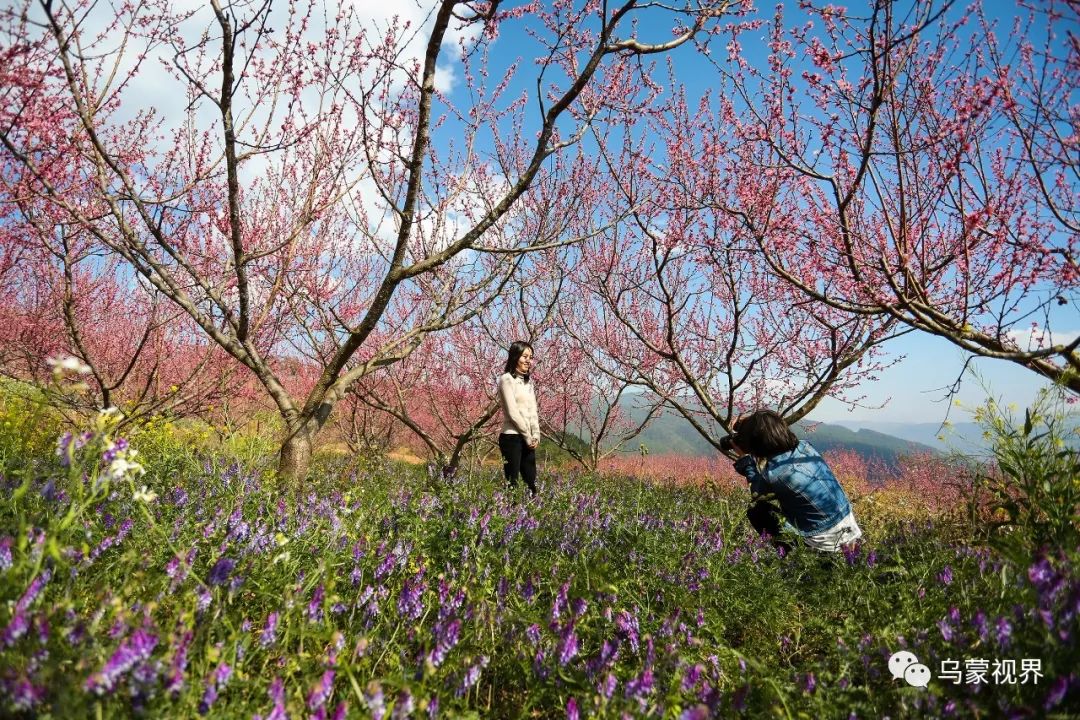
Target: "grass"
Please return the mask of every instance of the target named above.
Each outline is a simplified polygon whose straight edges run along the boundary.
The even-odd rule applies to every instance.
[[[493,472],[466,473],[445,483],[422,468],[372,459],[325,458],[299,496],[280,492],[266,448],[240,437],[200,450],[186,430],[160,422],[131,435],[146,475],[133,470],[110,480],[104,454],[118,446],[106,421],[95,426],[82,448],[58,458],[51,440],[62,432],[58,418],[32,418],[33,407],[9,401],[1,408],[12,429],[0,435],[0,574],[0,708],[14,717],[69,717],[74,712],[100,717],[508,717],[1067,717],[1080,710],[1077,642],[1080,581],[1074,569],[1075,548],[1042,546],[1031,560],[1011,560],[979,541],[983,528],[959,507],[913,513],[890,494],[856,495],[855,507],[868,539],[855,554],[829,556],[800,548],[785,558],[751,534],[744,518],[746,492],[726,484],[678,486],[544,467],[536,500],[508,493]],[[938,678],[942,660],[1019,660],[1039,658],[1042,676],[1037,683],[953,684]],[[929,688],[913,687],[889,675],[888,656],[901,648],[911,651],[934,672]]]

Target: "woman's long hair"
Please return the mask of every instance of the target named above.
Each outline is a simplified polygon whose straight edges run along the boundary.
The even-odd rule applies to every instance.
[[[734,442],[744,451],[758,458],[769,458],[795,449],[798,445],[799,441],[783,418],[777,413],[771,410],[759,410],[739,420],[735,427]]]
[[[532,345],[525,341],[515,341],[509,346],[508,357],[504,369],[506,373],[517,374],[517,365],[520,358],[526,349],[533,351]],[[521,377],[527,382],[529,381],[529,374],[525,374]]]

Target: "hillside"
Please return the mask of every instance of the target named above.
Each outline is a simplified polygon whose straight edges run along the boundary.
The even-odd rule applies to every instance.
[[[838,421],[836,425],[855,430],[873,431],[909,441],[929,446],[943,452],[959,452],[967,454],[985,454],[987,447],[981,426],[971,422],[950,423],[947,427],[938,422],[911,423],[851,420],[853,421]]]
[[[865,428],[856,430],[833,424],[815,423],[797,425],[795,431],[798,436],[808,440],[821,452],[843,449],[853,451],[867,459],[878,459],[891,468],[895,467],[902,456],[921,452],[938,453],[937,449],[926,444]],[[667,411],[655,420],[646,431],[625,448],[629,451],[635,451],[643,443],[651,454],[675,454],[691,456],[705,456],[715,454],[715,450],[693,427],[688,421],[673,412]],[[628,409],[633,417],[640,417],[641,411],[629,405]]]

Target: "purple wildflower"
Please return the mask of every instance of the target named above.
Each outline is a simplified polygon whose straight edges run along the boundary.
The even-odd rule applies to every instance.
[[[942,620],[938,621],[937,625],[945,642],[951,642],[953,639],[955,634],[952,626],[944,617]]]
[[[386,712],[384,695],[380,684],[376,681],[370,681],[362,696],[373,720],[382,720]]]
[[[816,688],[816,680],[814,673],[810,672],[804,677],[803,688],[806,693],[813,694]]]
[[[548,670],[544,666],[546,659],[546,654],[543,647],[538,647],[534,655],[533,662],[533,672],[542,680],[546,679],[548,675]]]
[[[618,683],[617,678],[612,673],[608,673],[598,686],[598,692],[606,699],[610,699],[613,695]]]
[[[280,677],[275,677],[271,684],[268,693],[273,703],[270,713],[266,716],[265,720],[289,720],[284,701],[284,688],[283,683]],[[261,715],[256,717],[261,718]]]
[[[572,623],[567,625],[562,634],[560,640],[558,647],[559,660],[560,666],[564,666],[578,654],[578,640]]]
[[[1043,557],[1038,561],[1030,566],[1028,572],[1029,579],[1036,588],[1040,590],[1049,585],[1054,576],[1053,570],[1047,558]]]
[[[14,683],[13,687],[9,689],[11,702],[15,710],[20,711],[31,710],[43,701],[45,697],[45,692],[43,688],[38,688],[26,679],[22,679]]]
[[[488,665],[489,659],[487,656],[482,656],[479,661],[468,668],[456,692],[456,696],[461,697],[465,695],[474,684],[478,683],[482,670]]]
[[[639,648],[639,627],[637,618],[624,610],[619,612],[615,620],[617,630],[620,635],[629,642],[632,651],[636,653]]]
[[[953,582],[953,572],[950,566],[946,565],[940,573],[938,574],[938,578],[941,583],[947,586]]]
[[[101,695],[114,690],[120,678],[139,663],[148,660],[158,641],[156,636],[142,629],[138,629],[128,638],[123,641],[120,646],[113,654],[100,672],[92,674],[88,679],[85,686],[88,691]]]
[[[348,708],[348,703],[345,701],[341,701],[336,705],[334,710],[331,715],[331,720],[346,720]]]
[[[679,716],[679,720],[707,720],[712,717],[712,713],[707,705],[699,703],[683,711]]]
[[[402,720],[409,717],[415,708],[414,700],[411,694],[408,690],[401,690],[398,694],[394,706],[392,714],[393,720]]]
[[[527,628],[525,632],[526,636],[530,643],[534,646],[538,645],[541,637],[540,632],[540,627],[538,624],[534,623]]]
[[[448,622],[437,622],[433,628],[433,633],[435,637],[435,646],[428,655],[428,659],[434,667],[438,667],[445,659],[450,650],[457,644],[461,623],[459,619],[453,619]]]
[[[225,557],[221,557],[211,569],[208,578],[210,585],[220,585],[226,583],[236,564],[235,560]]]
[[[536,594],[536,589],[531,576],[525,580],[526,581],[521,591],[522,598],[530,605]]]
[[[231,529],[228,536],[231,541],[240,543],[247,539],[250,535],[250,525],[248,522],[241,520],[234,526]]]
[[[331,670],[326,670],[318,683],[313,688],[308,697],[308,706],[310,710],[316,710],[323,707],[326,702],[329,698],[332,691],[335,677],[335,671]]]
[[[0,646],[9,647],[13,645],[18,639],[25,635],[29,628],[29,621],[25,612],[16,611],[12,617],[8,624],[0,635]]]
[[[647,668],[637,677],[627,683],[625,691],[625,697],[633,699],[641,699],[653,691],[654,681],[652,670]]]
[[[128,445],[128,441],[124,438],[118,438],[109,444],[102,456],[102,465],[110,465],[117,457],[127,449]]]
[[[279,676],[276,676],[272,682],[268,692],[272,702],[276,704],[284,704],[284,687],[283,682]]]
[[[208,682],[202,699],[198,706],[198,712],[202,715],[206,715],[215,703],[218,697],[218,689],[214,683]]]
[[[597,657],[590,660],[587,664],[587,671],[590,676],[594,675],[604,668],[609,666],[618,654],[619,648],[618,641],[613,642],[609,640],[605,639],[602,644],[600,652]]]
[[[976,630],[981,641],[985,642],[988,638],[989,632],[986,615],[983,610],[979,609],[971,622]]]
[[[128,624],[124,618],[121,617],[116,619],[116,620],[106,633],[110,639],[117,640],[127,634],[128,628]]]
[[[0,539],[0,572],[9,570],[13,564],[11,549],[13,545],[13,537],[6,536]]]
[[[741,713],[746,707],[746,698],[749,691],[749,684],[742,684],[732,697],[732,708]]]
[[[567,700],[566,713],[567,720],[579,720],[580,714],[577,702],[575,698],[572,696]]]
[[[38,639],[41,645],[45,645],[49,639],[50,629],[50,625],[48,619],[45,615],[40,615],[35,618],[35,623]]]
[[[210,606],[212,602],[212,594],[207,587],[200,585],[196,590],[196,610],[201,613],[206,611]]]
[[[271,646],[276,640],[276,631],[278,620],[278,612],[271,612],[267,618],[266,624],[260,634],[259,644],[264,648]]]
[[[206,689],[198,708],[199,713],[204,715],[207,714],[214,704],[219,696],[219,692],[225,687],[232,675],[232,668],[222,661],[217,667],[211,677],[208,679]]]
[[[551,614],[552,621],[558,620],[566,609],[568,605],[568,592],[570,585],[569,579],[560,588],[553,603]]]
[[[577,618],[581,617],[585,613],[587,606],[587,601],[581,598],[576,598],[571,604],[574,617]]]
[[[1045,698],[1044,705],[1044,710],[1050,710],[1060,704],[1065,697],[1071,683],[1076,677],[1073,675],[1059,677],[1055,680]]]
[[[52,569],[46,568],[42,573],[35,577],[27,589],[16,604],[15,611],[18,613],[25,612],[37,598],[46,584],[49,582],[52,576]]]
[[[56,453],[62,467],[69,467],[71,458],[71,448],[73,437],[71,432],[66,432],[57,439]]]
[[[848,566],[854,566],[859,556],[859,547],[855,544],[848,544],[841,547],[844,556]]]
[[[395,566],[403,565],[408,555],[409,549],[399,543],[394,549],[386,554],[375,571],[375,580],[381,580],[391,572]]]
[[[404,618],[410,621],[416,621],[423,613],[423,594],[427,587],[423,580],[424,570],[422,569],[413,577],[404,582],[399,598],[398,607],[399,614]]]
[[[701,675],[704,670],[703,666],[699,664],[695,664],[684,672],[681,687],[683,692],[687,692],[699,682]]]
[[[170,693],[175,697],[179,694],[183,687],[184,679],[187,663],[187,656],[188,648],[193,638],[193,632],[189,630],[184,633],[177,645],[170,663],[170,670],[166,684],[166,691]]]
[[[323,616],[323,602],[325,590],[323,585],[319,583],[314,592],[312,598],[307,607],[306,614],[309,622],[314,623],[321,623]]]
[[[996,638],[999,645],[1003,649],[1007,649],[1011,642],[1012,626],[1010,622],[1002,615],[996,622]]]

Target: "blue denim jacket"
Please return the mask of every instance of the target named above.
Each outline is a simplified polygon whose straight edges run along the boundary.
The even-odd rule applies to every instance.
[[[801,442],[794,450],[774,456],[767,461],[763,471],[759,471],[753,456],[744,456],[735,461],[735,470],[747,478],[753,495],[774,494],[788,522],[802,535],[814,535],[830,529],[844,518],[852,509],[847,496],[820,454],[807,442]]]

